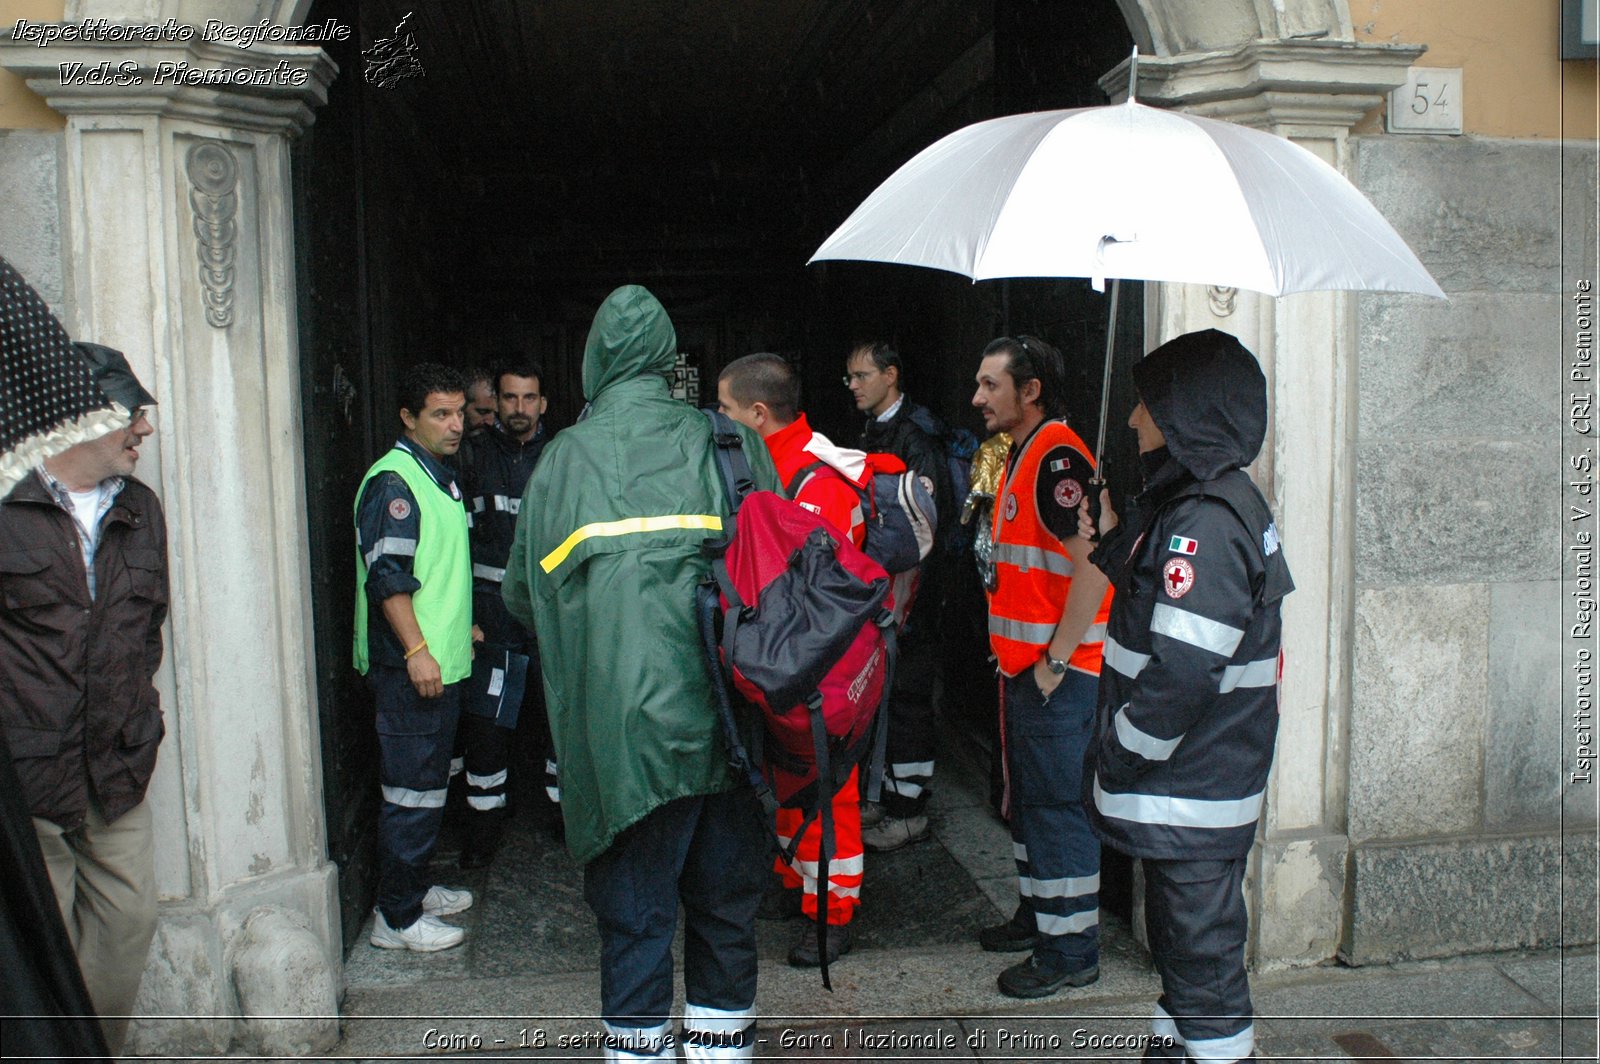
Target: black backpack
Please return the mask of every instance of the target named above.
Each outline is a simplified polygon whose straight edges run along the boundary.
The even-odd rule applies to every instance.
[[[972,460],[982,442],[973,432],[965,428],[947,425],[924,406],[913,406],[910,416],[911,422],[939,442],[944,452],[947,470],[951,485],[951,498],[954,509],[959,513],[970,490]],[[953,556],[971,550],[974,528],[955,519],[952,513],[939,529],[939,548],[945,555]]]

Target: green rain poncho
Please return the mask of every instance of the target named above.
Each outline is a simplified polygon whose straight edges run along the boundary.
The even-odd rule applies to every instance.
[[[694,588],[710,571],[698,548],[704,539],[719,535],[727,512],[707,420],[668,392],[677,351],[676,333],[662,305],[642,286],[625,286],[614,291],[600,307],[588,336],[583,365],[583,388],[590,416],[553,437],[525,490],[503,588],[505,606],[536,633],[560,778],[567,844],[576,860],[586,862],[607,850],[615,836],[669,800],[729,790],[736,783],[727,764],[694,612]],[[759,488],[776,490],[778,481],[765,447],[755,434],[743,430],[744,448]]]

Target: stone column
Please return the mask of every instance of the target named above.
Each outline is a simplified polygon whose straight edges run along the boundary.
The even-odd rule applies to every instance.
[[[128,1051],[155,1054],[215,1053],[233,1046],[264,1052],[316,1052],[336,1041],[341,948],[334,868],[326,859],[314,688],[290,195],[289,140],[308,125],[337,71],[317,47],[211,45],[191,38],[138,44],[57,42],[45,48],[0,42],[0,60],[66,118],[60,202],[68,327],[73,336],[121,348],[157,397],[156,430],[138,472],[161,496],[170,528],[172,604],[159,686],[168,730],[153,786],[161,917],[136,1011],[145,1017],[134,1022]],[[187,4],[141,4],[133,20],[115,3],[77,5],[71,14],[155,24],[172,14],[183,24]],[[205,14],[243,25],[273,14],[273,4],[216,4]],[[182,70],[253,72],[252,84],[190,84],[176,76]],[[81,84],[63,76],[63,63],[112,74]],[[285,1015],[306,1018],[262,1023],[253,1017]]]
[[[1251,946],[1257,966],[1315,963],[1334,956],[1340,945],[1346,901],[1348,731],[1354,583],[1356,342],[1355,297],[1346,293],[1304,293],[1276,299],[1245,291],[1163,283],[1146,289],[1149,347],[1186,332],[1213,327],[1236,335],[1258,356],[1268,381],[1270,414],[1267,441],[1251,472],[1274,510],[1297,589],[1284,604],[1286,658],[1277,755],[1246,894],[1255,916]],[[1230,50],[1139,60],[1139,100],[1250,125],[1290,138],[1348,174],[1348,130],[1401,82],[1423,48],[1315,40],[1254,41]],[[1101,79],[1112,98],[1126,98],[1127,63]]]

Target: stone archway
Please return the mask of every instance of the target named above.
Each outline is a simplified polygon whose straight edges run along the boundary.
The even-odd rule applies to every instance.
[[[325,1046],[336,1033],[327,1023],[252,1026],[251,1017],[301,1012],[296,992],[335,986],[341,945],[332,865],[327,864],[311,653],[303,471],[286,452],[301,438],[287,142],[311,122],[335,72],[324,55],[260,43],[243,52],[191,39],[146,45],[140,63],[286,65],[305,76],[296,84],[134,90],[120,85],[60,85],[58,62],[98,63],[119,46],[84,43],[41,49],[0,43],[0,63],[22,74],[68,122],[62,143],[62,225],[72,332],[124,347],[166,400],[152,464],[175,530],[173,641],[159,684],[173,721],[157,788],[164,916],[141,1005],[147,1012],[217,1017],[136,1030],[133,1047],[147,1053],[217,1052],[252,1041],[262,1049]],[[1258,964],[1313,963],[1335,954],[1346,904],[1344,803],[1350,656],[1355,343],[1351,297],[1337,294],[1282,301],[1169,284],[1150,287],[1145,332],[1152,344],[1191,329],[1218,326],[1238,334],[1260,356],[1273,388],[1274,420],[1268,448],[1255,470],[1295,551],[1299,591],[1290,601],[1283,735],[1252,887]],[[1344,169],[1349,128],[1403,78],[1420,48],[1355,44],[1345,0],[1117,0],[1141,53],[1140,98],[1251,123],[1293,138]],[[302,25],[310,0],[229,0],[207,6],[204,16],[238,24]],[[251,978],[264,949],[288,949],[300,965],[298,981]],[[199,21],[187,0],[156,0],[143,6],[148,23]],[[119,0],[79,0],[72,18],[121,17]],[[1102,82],[1114,94],[1126,88],[1126,64]]]

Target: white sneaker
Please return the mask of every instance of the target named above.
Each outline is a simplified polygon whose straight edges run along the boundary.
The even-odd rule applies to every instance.
[[[876,826],[862,831],[861,838],[865,849],[875,852],[890,852],[908,845],[928,840],[932,837],[928,817],[924,814],[901,818],[890,815],[883,818]]]
[[[462,912],[470,908],[474,903],[474,898],[470,890],[445,887],[441,885],[432,885],[421,902],[425,913],[432,916],[444,916]]]
[[[465,937],[464,930],[445,923],[434,916],[425,913],[416,921],[405,929],[396,930],[390,927],[380,910],[375,910],[373,931],[368,939],[373,947],[388,949],[407,949],[420,952],[436,952],[459,945]]]

